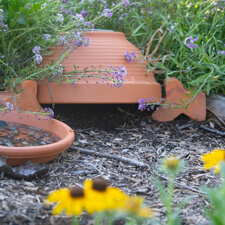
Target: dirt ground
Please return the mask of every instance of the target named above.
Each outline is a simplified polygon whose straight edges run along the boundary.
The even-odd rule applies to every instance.
[[[158,192],[153,180],[153,175],[158,174],[163,182],[167,184],[167,176],[158,172],[163,158],[170,155],[177,155],[185,162],[182,172],[177,176],[174,194],[174,207],[189,195],[193,196],[181,212],[182,224],[194,224],[201,225],[210,223],[204,214],[203,209],[209,205],[208,200],[202,195],[202,186],[208,186],[213,187],[221,183],[221,179],[211,172],[202,170],[201,155],[215,148],[225,148],[225,141],[224,137],[225,127],[214,115],[208,112],[206,121],[202,122],[193,121],[182,115],[171,122],[157,122],[152,119],[149,112],[139,112],[136,105],[56,105],[55,112],[55,118],[68,124],[75,132],[74,148],[64,152],[56,159],[46,164],[50,170],[46,175],[30,181],[13,179],[5,176],[2,172],[0,176],[0,224],[18,225],[23,224],[37,225],[42,224],[71,224],[71,218],[64,216],[51,216],[51,206],[44,206],[43,202],[49,192],[56,189],[77,184],[82,185],[85,179],[101,175],[109,181],[110,185],[118,187],[128,194],[144,196],[146,205],[154,209],[158,218],[165,224],[165,210],[159,198]],[[84,150],[90,150],[98,153],[98,155],[92,155],[77,151],[78,147]],[[220,134],[206,130],[204,126],[220,132]],[[122,157],[129,158],[128,162],[120,161]],[[137,165],[133,165],[134,161],[141,162]],[[89,224],[83,220],[80,224]],[[108,154],[107,159],[104,154]]]

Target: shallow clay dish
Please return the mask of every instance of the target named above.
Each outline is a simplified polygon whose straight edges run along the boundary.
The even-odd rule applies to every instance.
[[[7,122],[19,123],[20,124],[25,124],[29,126],[35,126],[46,131],[52,132],[62,139],[56,143],[38,146],[20,147],[10,147],[0,146],[0,156],[4,155],[8,157],[7,162],[10,165],[20,165],[24,164],[28,160],[32,161],[36,163],[44,163],[50,161],[54,159],[62,152],[68,149],[73,142],[75,136],[73,130],[66,124],[55,119],[47,120],[40,116],[41,120],[38,120],[37,116],[30,114],[18,113],[16,110],[11,113],[4,114],[0,113],[0,120],[3,120]]]

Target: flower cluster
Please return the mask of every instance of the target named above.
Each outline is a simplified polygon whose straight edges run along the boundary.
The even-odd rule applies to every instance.
[[[1,8],[0,10],[0,33],[1,31],[6,32],[8,29],[8,25],[3,23],[3,16],[4,12]]]
[[[9,113],[13,111],[14,110],[14,106],[9,102],[5,102],[7,103],[2,104],[1,108],[0,106],[0,111],[7,112]]]
[[[218,54],[222,54],[225,55],[225,51],[218,51]]]
[[[32,51],[33,51],[34,55],[35,53],[34,60],[35,64],[38,63],[36,64],[40,64],[40,63],[42,60],[43,59],[41,55],[40,56],[40,52],[41,48],[39,46],[35,46]]]
[[[168,25],[168,29],[170,33],[171,34],[172,34],[175,28],[178,24],[179,23],[174,23],[174,24],[173,26],[170,22]]]
[[[199,39],[197,38],[193,39],[193,37],[191,36],[189,37],[188,37],[184,40],[184,44],[189,48],[192,49],[197,47],[199,45],[193,43],[195,42]]]
[[[160,99],[160,102],[156,101],[158,100],[156,99],[154,99],[153,96],[147,100],[145,97],[141,99],[139,99],[138,104],[139,102],[138,109],[142,111],[147,110],[147,111],[154,110],[154,109],[158,110],[160,105],[164,106],[163,107],[163,110],[167,105],[169,108],[170,103],[165,104],[161,103],[160,103],[165,101],[165,99],[163,98]]]
[[[56,205],[53,209],[53,214],[57,215],[63,213],[70,216],[73,215],[80,215],[83,210],[90,214],[107,210],[113,211],[114,210],[118,210],[129,213],[133,213],[140,216],[145,217],[151,217],[153,213],[151,209],[142,206],[143,199],[141,198],[129,196],[123,193],[120,189],[113,187],[108,186],[107,181],[101,177],[97,177],[92,180],[86,180],[83,187],[77,185],[77,186],[70,188],[64,188],[54,191],[50,193],[45,201],[46,204],[56,203]]]
[[[136,61],[137,57],[136,53],[133,51],[132,51],[130,55],[128,51],[126,51],[124,55],[126,60],[128,63],[132,63]]]

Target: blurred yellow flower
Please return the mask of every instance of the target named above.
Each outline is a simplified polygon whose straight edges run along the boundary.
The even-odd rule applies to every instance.
[[[164,162],[164,166],[167,167],[165,168],[171,171],[176,172],[178,168],[180,163],[180,159],[178,157],[174,156],[170,156],[166,158]]]
[[[205,163],[204,165],[204,169],[208,170],[214,168],[214,171],[217,173],[219,173],[220,169],[220,163],[225,161],[225,150],[223,149],[216,149],[207,154],[202,155],[202,156],[201,160]]]
[[[85,200],[84,193],[82,188],[78,186],[77,186],[70,189],[68,188],[64,188],[53,191],[49,194],[45,201],[45,204],[57,203],[52,212],[53,212],[54,215],[58,215],[62,213],[64,213],[67,215],[81,215],[79,214],[83,211],[85,204]]]
[[[136,214],[136,215],[141,217],[148,218],[153,216],[153,210],[149,208],[141,206],[144,200],[143,198],[135,196],[130,196],[132,197],[128,197],[125,202],[125,205],[119,209],[120,211],[129,213]]]
[[[86,180],[84,184],[84,188],[85,196],[86,196],[88,200],[88,204],[86,204],[85,210],[90,214],[94,213],[95,212],[106,210],[114,210],[123,205],[124,205],[124,202],[127,197],[120,189],[112,187],[107,186],[107,182],[101,177],[97,177],[92,180]]]

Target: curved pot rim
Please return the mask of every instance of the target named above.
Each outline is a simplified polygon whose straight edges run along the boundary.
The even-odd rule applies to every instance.
[[[40,122],[43,123],[51,123],[52,127],[59,126],[61,130],[65,133],[61,136],[61,140],[51,144],[35,146],[18,147],[14,147],[0,146],[0,155],[5,155],[10,157],[11,158],[16,158],[20,159],[25,157],[28,158],[36,158],[41,156],[45,156],[56,155],[65,150],[72,144],[74,140],[74,135],[75,137],[73,130],[66,124],[60,121],[55,119],[50,119],[52,120],[47,120]],[[20,122],[19,121],[15,122],[19,115],[20,116],[27,115],[24,113],[19,113],[15,111],[7,115],[2,115],[0,113],[0,120],[4,120],[4,116],[6,116],[5,122],[10,122],[21,123],[26,124],[26,119]],[[38,120],[36,116],[34,115],[29,115],[30,119],[30,121],[34,120]],[[60,132],[56,133],[53,131],[57,136],[60,136],[59,133]],[[49,129],[47,129],[47,131],[52,131]],[[43,128],[38,127],[42,130]],[[11,115],[12,119],[10,120]],[[17,116],[17,118],[14,117]]]

